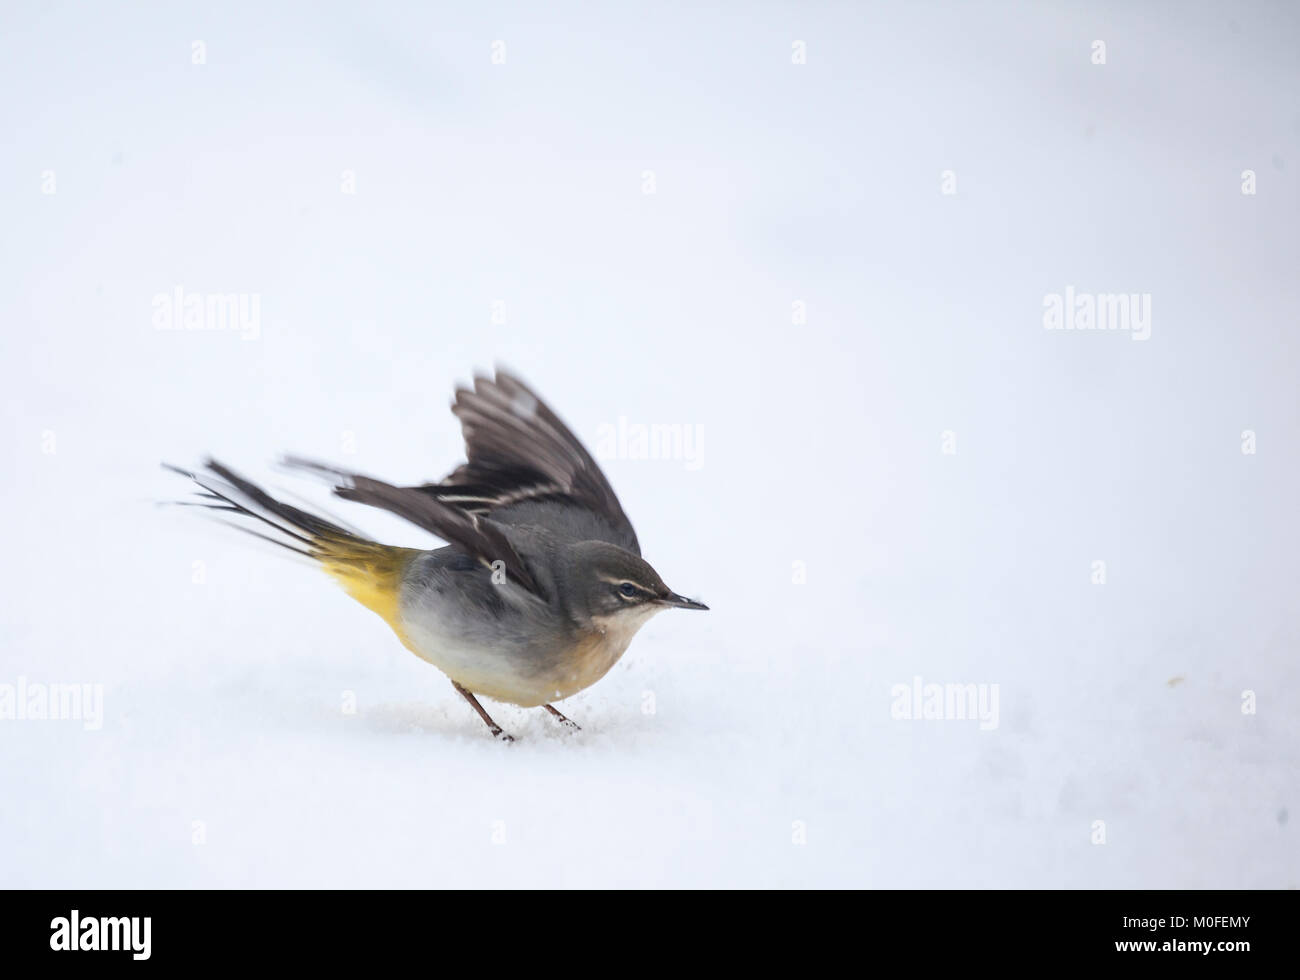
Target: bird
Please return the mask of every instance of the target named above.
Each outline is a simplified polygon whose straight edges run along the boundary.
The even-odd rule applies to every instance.
[[[485,710],[479,698],[545,710],[568,729],[580,728],[553,705],[595,684],[618,662],[643,624],[665,609],[708,610],[705,604],[674,592],[641,554],[638,538],[606,476],[578,438],[530,387],[500,366],[490,375],[476,373],[471,387],[458,386],[450,408],[461,424],[466,460],[438,482],[400,486],[303,457],[285,456],[284,466],[325,479],[339,498],[391,512],[446,541],[446,546],[428,550],[383,545],[342,522],[289,504],[212,457],[193,470],[166,463],[162,466],[194,482],[197,499],[175,502],[216,511],[220,520],[312,560],[359,603],[379,615],[412,653],[440,670],[498,740],[514,741]]]

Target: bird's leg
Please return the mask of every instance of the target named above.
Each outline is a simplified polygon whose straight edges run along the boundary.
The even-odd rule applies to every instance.
[[[580,726],[564,715],[550,704],[544,704],[543,707],[551,714],[558,719],[560,723],[575,730],[580,730]]]
[[[452,685],[469,703],[488,727],[494,736],[505,741],[514,741],[513,736],[506,733],[494,722],[472,693],[453,680]]]

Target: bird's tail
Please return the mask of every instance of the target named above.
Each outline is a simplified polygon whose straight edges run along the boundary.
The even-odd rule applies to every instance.
[[[177,502],[183,505],[201,507],[233,517],[224,523],[318,562],[353,598],[382,617],[405,642],[398,615],[398,604],[403,574],[418,550],[380,544],[350,529],[272,497],[260,487],[211,458],[198,473],[167,464],[163,467],[191,479],[200,489],[198,500]]]

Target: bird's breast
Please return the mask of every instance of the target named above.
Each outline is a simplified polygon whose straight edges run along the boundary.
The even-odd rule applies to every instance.
[[[409,649],[473,693],[530,708],[569,697],[599,681],[623,655],[637,630],[622,622],[599,623],[578,631],[560,631],[525,622],[471,624],[436,604],[417,604],[404,609],[399,634]]]

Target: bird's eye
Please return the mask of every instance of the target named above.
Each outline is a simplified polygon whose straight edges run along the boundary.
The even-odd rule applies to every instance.
[[[619,587],[619,591],[622,596],[628,598],[633,598],[638,594],[638,590],[636,586],[630,583],[624,583]]]

